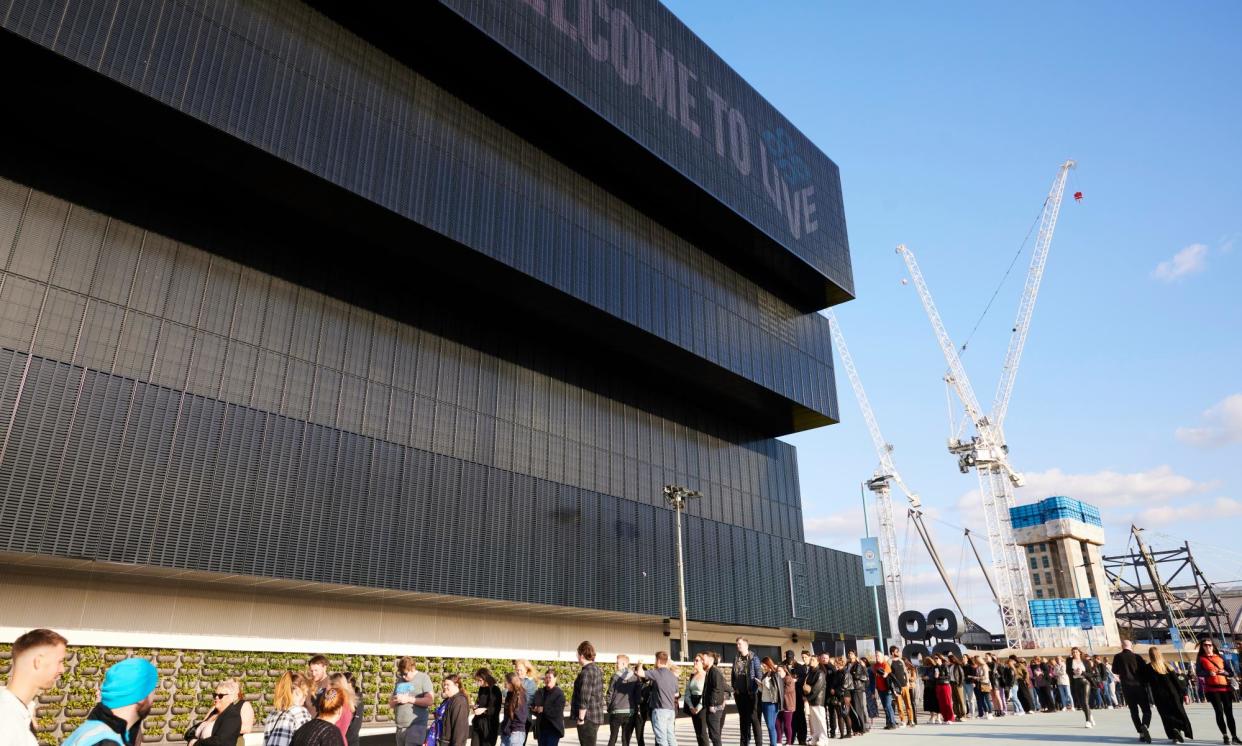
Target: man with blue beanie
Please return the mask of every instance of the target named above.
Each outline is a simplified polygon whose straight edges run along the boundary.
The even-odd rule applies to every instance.
[[[101,688],[101,699],[83,722],[60,746],[92,746],[111,743],[120,746],[135,746],[141,742],[142,721],[150,711],[153,703],[153,694],[158,684],[158,673],[154,665],[146,658],[129,658],[116,663],[107,670]]]

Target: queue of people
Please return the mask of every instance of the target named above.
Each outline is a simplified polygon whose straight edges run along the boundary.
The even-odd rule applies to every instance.
[[[1194,735],[1185,707],[1198,680],[1226,745],[1240,745],[1232,708],[1238,687],[1237,673],[1209,639],[1200,644],[1193,672],[1165,660],[1156,647],[1141,657],[1128,641],[1110,662],[1074,647],[1066,658],[929,655],[915,663],[894,648],[869,660],[851,651],[840,657],[803,651],[799,663],[790,650],[780,662],[754,654],[739,636],[735,658],[726,668],[713,650],[698,654],[683,689],[666,651],[657,652],[653,669],[619,655],[607,685],[590,641],[577,646],[579,669],[568,703],[552,668],[540,676],[528,661],[518,660],[499,678],[486,667],[473,672],[474,702],[469,701],[461,674],[443,675],[438,690],[411,657],[398,660],[390,702],[399,746],[524,746],[532,734],[538,746],[558,746],[572,720],[581,746],[596,746],[601,727],[608,725],[608,746],[645,746],[645,725],[651,723],[655,746],[676,746],[675,721],[679,709],[691,719],[697,746],[721,746],[727,700],[736,704],[741,746],[781,746],[823,746],[829,740],[864,736],[882,713],[885,730],[918,726],[920,708],[927,723],[953,724],[961,720],[1080,710],[1087,728],[1094,727],[1093,709],[1127,705],[1140,741],[1151,744],[1152,705],[1171,743],[1183,743]],[[271,710],[261,724],[264,746],[359,746],[361,719],[357,680],[348,672],[330,673],[326,656],[310,657],[305,671],[286,671],[275,684]],[[115,662],[104,674],[98,702],[63,746],[137,746],[159,682],[156,667],[144,657]],[[38,692],[53,687],[64,670],[67,640],[53,630],[37,629],[23,635],[12,645],[9,684],[0,688],[0,746],[38,746],[30,725]],[[238,680],[229,678],[215,684],[211,709],[183,734],[188,746],[236,746],[239,738],[260,726]]]

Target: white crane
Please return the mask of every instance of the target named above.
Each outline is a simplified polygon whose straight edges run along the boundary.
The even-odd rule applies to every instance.
[[[839,323],[833,311],[829,309],[826,314],[829,319],[833,342],[850,382],[869,432],[880,463],[873,475],[865,484],[874,495],[879,519],[879,539],[885,590],[891,635],[898,636],[898,616],[905,611],[903,569],[897,545],[891,495],[891,483],[895,483],[905,495],[909,505],[907,513],[964,622],[970,622],[923,518],[921,498],[906,483],[895,466],[892,456],[894,447],[883,437]]]
[[[903,244],[896,248],[908,268],[949,369],[946,380],[954,389],[977,433],[967,443],[956,437],[949,440],[949,451],[959,458],[959,468],[964,474],[974,467],[979,479],[983,510],[993,564],[993,575],[1004,634],[1009,648],[1035,647],[1037,641],[1030,617],[1029,603],[1032,593],[1024,555],[1014,538],[1009,510],[1015,504],[1014,489],[1023,485],[1024,479],[1010,464],[1002,426],[1007,410],[1064,193],[1068,172],[1076,164],[1070,159],[1061,165],[1044,205],[1036,244],[1001,376],[991,418],[983,412],[954,344],[945,328],[914,255]]]
[[[829,309],[827,315],[834,344],[850,382],[864,418],[879,460],[879,464],[872,478],[866,482],[867,488],[874,493],[879,526],[878,534],[888,612],[890,635],[898,635],[897,617],[906,610],[900,556],[897,543],[891,496],[890,481],[897,484],[914,510],[921,508],[921,500],[907,486],[894,465],[892,457],[893,446],[886,441],[882,435],[835,314]]]

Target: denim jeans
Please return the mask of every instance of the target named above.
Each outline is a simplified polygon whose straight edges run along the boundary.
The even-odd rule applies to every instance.
[[[884,710],[886,727],[895,726],[897,721],[893,706],[893,695],[891,691],[883,691],[878,693]]]
[[[503,746],[524,746],[526,733],[523,731],[515,731],[503,737]]]
[[[768,731],[769,741],[768,746],[775,746],[779,743],[777,731],[777,706],[775,702],[760,702],[761,712]],[[757,746],[762,746],[762,744],[757,744]]]
[[[656,746],[675,746],[675,710],[664,708],[651,710],[651,722],[655,738]]]
[[[1069,684],[1058,684],[1058,689],[1061,701],[1061,707],[1065,709],[1074,709],[1074,704]]]
[[[1021,714],[1025,711],[1021,703],[1019,695],[1019,688],[1015,685],[1007,688],[1007,694],[1009,703],[1013,705],[1013,712],[1016,714]]]
[[[975,695],[975,685],[971,682],[966,682],[963,684],[964,694],[964,699],[967,711],[967,714],[980,715],[976,707],[977,703],[977,699]]]

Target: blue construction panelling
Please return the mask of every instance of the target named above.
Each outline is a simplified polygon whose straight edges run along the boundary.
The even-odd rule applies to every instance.
[[[1029,603],[1033,626],[1037,628],[1060,627],[1080,627],[1080,621],[1077,604],[1080,599],[1072,598],[1033,599]],[[1090,597],[1082,600],[1086,601],[1093,626],[1103,626],[1103,617],[1098,599]]]
[[[1011,522],[1014,528],[1026,528],[1040,525],[1048,521],[1062,519],[1071,519],[1097,526],[1102,526],[1100,511],[1096,507],[1065,496],[1053,496],[1032,504],[1020,505],[1010,509]]]

